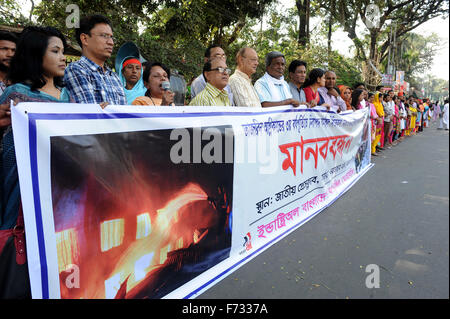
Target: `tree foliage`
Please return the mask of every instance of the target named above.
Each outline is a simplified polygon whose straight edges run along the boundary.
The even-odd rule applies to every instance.
[[[67,5],[76,3],[82,15],[100,13],[111,19],[114,31],[116,51],[125,41],[135,41],[145,59],[161,62],[183,73],[188,81],[201,72],[204,52],[207,46],[213,43],[221,45],[227,53],[229,66],[234,68],[236,52],[243,46],[255,47],[260,57],[260,64],[255,78],[264,74],[264,57],[269,51],[277,50],[284,53],[289,64],[293,59],[302,59],[308,62],[309,68],[319,67],[336,70],[339,83],[351,85],[355,82],[364,80],[374,87],[379,79],[369,62],[383,72],[386,71],[387,61],[393,51],[399,60],[395,64],[406,71],[406,77],[410,79],[429,66],[435,53],[435,38],[421,37],[410,32],[433,17],[448,15],[448,0],[297,0],[293,8],[281,11],[279,0],[94,0],[43,0],[32,10],[33,20],[39,24],[57,27],[75,44],[75,30],[66,28]],[[24,17],[15,0],[0,0],[0,23],[14,26],[31,24],[30,17]],[[330,36],[339,27],[345,31],[354,44],[355,58],[351,59],[343,56],[333,49]],[[377,23],[367,18],[369,5],[376,5],[379,11]],[[309,18],[322,18],[318,27],[310,29]],[[396,44],[390,36],[391,32],[395,34]],[[361,25],[365,26],[364,32],[359,29]]]

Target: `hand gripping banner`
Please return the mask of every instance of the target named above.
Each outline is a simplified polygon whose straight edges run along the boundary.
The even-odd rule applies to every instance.
[[[98,105],[22,103],[12,108],[13,128],[26,233],[28,263],[33,298],[193,298],[262,252],[329,206],[356,182],[370,167],[370,123],[368,109],[339,114],[319,110],[284,107],[264,109],[246,108],[109,106],[103,111]]]

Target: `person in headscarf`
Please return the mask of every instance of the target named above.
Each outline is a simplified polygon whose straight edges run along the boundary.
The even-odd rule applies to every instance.
[[[372,144],[371,150],[372,156],[378,156],[376,153],[376,146],[377,144],[375,143],[376,137],[376,131],[377,123],[379,119],[376,109],[373,103],[374,101],[374,94],[372,93],[368,93],[368,100],[366,104],[366,106],[370,108],[371,129],[371,146]]]
[[[411,100],[409,108],[411,112],[410,131],[410,135],[415,135],[416,129],[417,129],[416,125],[418,113],[417,107],[417,103],[416,102],[415,103],[413,98],[411,98]]]
[[[144,96],[147,90],[144,84],[142,74],[142,64],[137,58],[132,56],[128,56],[122,60],[120,69],[119,74],[120,79],[124,86],[125,96],[126,94],[127,103],[131,105],[136,98],[140,96]]]
[[[343,85],[339,85],[338,87],[341,93],[340,94],[342,99],[345,101],[346,105],[346,110],[352,110],[351,103],[351,99],[352,91],[350,87]]]
[[[376,128],[376,134],[375,139],[372,146],[372,153],[376,152],[376,149],[378,145],[379,142],[380,144],[378,150],[383,149],[384,143],[384,109],[380,99],[381,92],[376,92],[374,96],[374,99],[373,104],[375,107],[378,117]]]

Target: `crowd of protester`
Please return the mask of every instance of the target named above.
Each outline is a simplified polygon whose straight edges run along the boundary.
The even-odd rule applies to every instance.
[[[67,47],[66,39],[59,30],[51,27],[26,27],[18,38],[13,33],[0,32],[0,173],[1,177],[0,220],[0,255],[14,232],[23,229],[19,185],[12,130],[10,102],[64,102],[97,104],[104,108],[110,105],[134,105],[167,106],[174,105],[174,94],[170,89],[170,69],[160,62],[142,62],[135,57],[125,57],[116,72],[109,68],[106,62],[112,56],[114,45],[113,30],[110,21],[101,15],[92,15],[82,19],[76,31],[76,39],[82,50],[82,56],[78,61],[70,63],[67,67],[64,52]],[[336,86],[336,73],[331,70],[313,69],[308,72],[307,62],[295,60],[288,65],[282,52],[272,51],[265,56],[265,74],[252,84],[252,77],[256,72],[259,62],[258,54],[253,48],[245,47],[237,52],[235,72],[231,74],[224,49],[214,44],[205,51],[203,72],[195,78],[190,86],[189,106],[204,106],[269,107],[285,105],[301,108],[312,108],[340,113],[354,111],[364,108],[370,108],[370,118],[372,122],[372,156],[398,144],[408,136],[417,134],[430,125],[430,121],[440,121],[440,128],[449,129],[448,99],[443,107],[437,103],[397,94],[391,89],[387,91],[380,87],[371,93],[363,83],[357,83],[351,87],[343,85]],[[5,296],[26,297],[30,293],[28,281],[22,278],[27,271],[24,261],[14,273],[5,274],[5,270],[11,267],[3,262],[10,257],[2,255],[0,266],[0,298]],[[25,249],[19,249],[16,243],[16,254],[25,256]],[[287,66],[290,81],[284,80]]]

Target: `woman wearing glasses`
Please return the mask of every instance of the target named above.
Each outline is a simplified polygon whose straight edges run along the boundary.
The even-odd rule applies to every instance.
[[[143,75],[144,85],[147,89],[145,96],[141,96],[136,98],[132,103],[134,105],[147,105],[158,106],[162,105],[167,106],[174,106],[174,93],[170,89],[170,70],[164,65],[158,62],[153,62],[145,65],[145,69]]]

